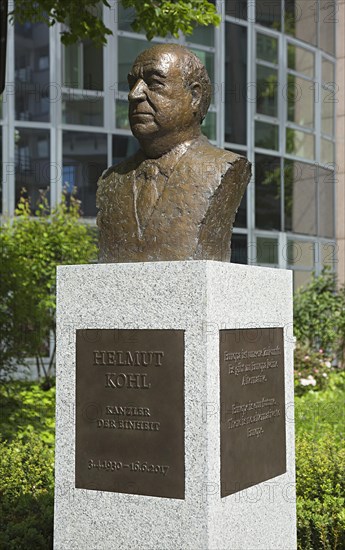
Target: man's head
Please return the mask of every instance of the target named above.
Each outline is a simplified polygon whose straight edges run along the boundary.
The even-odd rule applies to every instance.
[[[149,149],[149,153],[159,155],[180,143],[196,137],[200,134],[200,125],[206,114],[211,100],[211,84],[205,67],[195,55],[184,47],[173,44],[159,44],[145,51],[138,56],[128,76],[130,90],[129,95],[129,117],[132,131],[144,148]]]

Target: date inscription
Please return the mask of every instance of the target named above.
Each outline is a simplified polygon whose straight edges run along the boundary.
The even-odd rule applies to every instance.
[[[128,469],[132,472],[142,472],[166,475],[169,470],[169,465],[156,465],[138,461],[125,464],[123,462],[114,460],[101,460],[95,461],[91,458],[88,462],[88,470],[95,468],[99,470],[101,469],[110,472],[118,471],[124,469]]]

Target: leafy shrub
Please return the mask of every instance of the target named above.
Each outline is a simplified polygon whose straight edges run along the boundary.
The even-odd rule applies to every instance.
[[[345,544],[345,449],[337,440],[329,438],[327,435],[316,440],[309,436],[297,439],[296,450],[297,499],[298,535],[298,548],[305,550],[327,549],[332,550],[344,550]]]
[[[52,547],[53,517],[53,460],[55,398],[55,387],[45,391],[38,384],[21,381],[12,381],[2,385],[0,391],[1,408],[0,425],[0,515],[1,519],[0,536],[0,547],[9,550],[25,549],[46,550]]]
[[[294,355],[295,395],[301,395],[311,390],[318,391],[326,389],[330,380],[330,375],[338,370],[332,365],[334,359],[331,355],[326,353],[321,348],[317,352],[310,349],[306,346],[297,344]]]
[[[68,205],[66,198],[55,208],[50,211],[44,195],[37,207],[36,217],[32,217],[28,199],[21,197],[14,219],[0,227],[0,276],[2,283],[0,289],[0,324],[2,328],[0,338],[0,376],[6,379],[16,368],[16,364],[21,363],[29,356],[36,358],[38,370],[43,372],[49,386],[49,377],[54,361],[53,353],[47,371],[42,358],[47,355],[43,343],[52,332],[55,336],[55,305],[56,266],[60,264],[78,264],[87,263],[96,258],[96,248],[91,230],[80,222],[79,202],[74,198],[70,198]]]
[[[311,434],[314,440],[322,438],[326,433],[330,440],[334,439],[338,441],[344,440],[345,432],[345,409],[344,405],[345,383],[345,372],[331,374],[329,384],[326,390],[318,392],[309,392],[302,396],[295,399],[296,436],[303,438]]]
[[[308,346],[311,352],[316,352],[321,348],[329,355],[333,352],[340,360],[344,354],[345,330],[345,286],[338,290],[335,274],[325,267],[320,276],[314,276],[311,282],[307,285],[296,291],[294,298],[294,329],[297,340],[300,345]]]
[[[329,382],[326,390],[307,393],[295,399],[296,437],[296,461],[298,549],[303,550],[320,550],[328,549],[345,550],[345,460],[344,437],[345,415],[344,401],[345,383],[345,372],[338,372],[329,374]]]
[[[0,441],[18,439],[24,442],[34,433],[39,434],[41,440],[52,447],[54,443],[55,421],[55,387],[52,387],[48,390],[43,390],[39,384],[30,382],[20,381],[12,381],[0,386],[1,417],[0,430]]]
[[[29,549],[44,550],[52,548],[53,530],[53,451],[45,444],[39,438],[35,433],[28,437],[26,442],[19,440],[14,440],[10,443],[4,442],[0,443],[0,514],[1,518],[0,537],[0,547],[9,550],[25,550]]]

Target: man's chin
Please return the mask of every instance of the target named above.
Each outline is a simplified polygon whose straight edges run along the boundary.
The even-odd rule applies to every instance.
[[[144,122],[140,122],[138,121],[130,124],[131,130],[134,136],[139,140],[146,137],[148,138],[153,137],[157,134],[158,134],[158,130],[156,126],[148,124]]]

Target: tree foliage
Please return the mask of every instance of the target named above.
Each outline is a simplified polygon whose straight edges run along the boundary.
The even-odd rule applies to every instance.
[[[196,26],[218,25],[221,17],[217,14],[215,6],[207,0],[143,0],[122,0],[123,8],[135,8],[136,16],[132,26],[133,30],[137,32],[145,31],[147,39],[150,40],[155,36],[160,36],[164,37],[171,33],[174,37],[178,38],[180,30],[185,36],[191,34]]]
[[[96,247],[89,229],[79,221],[79,202],[72,197],[68,206],[66,199],[49,213],[47,201],[44,196],[38,205],[35,218],[31,216],[29,201],[22,196],[13,220],[4,224],[0,229],[0,276],[2,283],[0,289],[0,324],[2,328],[0,339],[0,375],[5,376],[15,369],[17,364],[24,361],[27,356],[36,358],[37,366],[48,376],[54,360],[54,353],[47,371],[42,358],[47,354],[43,344],[51,332],[55,335],[55,304],[56,266],[60,264],[77,264],[86,263],[96,258]]]
[[[61,39],[64,44],[71,44],[87,38],[92,40],[98,46],[106,44],[108,36],[112,31],[104,25],[101,15],[101,8],[105,6],[111,8],[107,0],[36,0],[32,2],[25,0],[16,0],[13,10],[10,15],[12,19],[20,23],[31,22],[43,22],[51,26],[62,22],[66,27],[62,34]],[[191,34],[196,26],[219,25],[220,17],[217,13],[215,6],[207,0],[120,0],[124,8],[133,8],[135,12],[135,18],[132,24],[133,31],[139,32],[144,31],[149,41],[155,36],[165,37],[170,33],[177,38],[180,31],[185,34]]]
[[[104,25],[101,15],[101,3],[105,6],[110,7],[107,0],[34,0],[33,2],[26,0],[15,0],[13,11],[9,14],[12,21],[23,24],[27,22],[37,23],[41,22],[51,26],[57,23],[61,23],[66,26],[61,35],[61,39],[64,44],[68,45],[87,38],[91,39],[96,45],[100,46],[107,43],[107,35],[111,34],[111,30]]]

